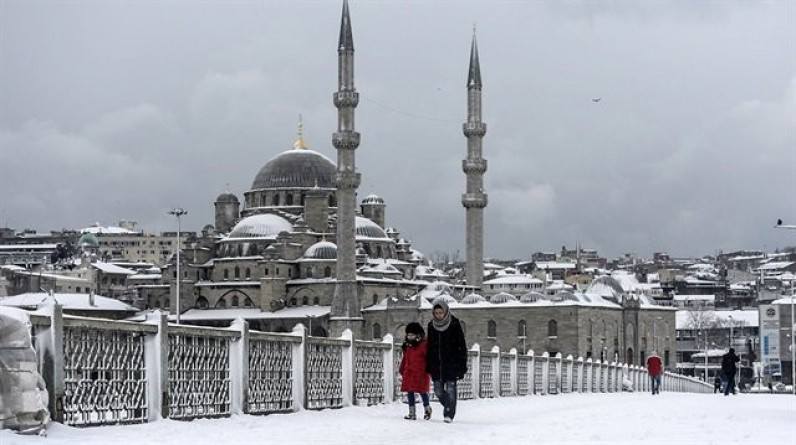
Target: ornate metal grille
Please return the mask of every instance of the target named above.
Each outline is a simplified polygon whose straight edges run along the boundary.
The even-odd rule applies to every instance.
[[[356,347],[355,366],[355,399],[366,399],[368,405],[371,405],[384,402],[384,353],[382,348],[364,346],[359,342]]]
[[[615,368],[612,366],[608,366],[607,369],[607,391],[609,392],[613,392],[615,391],[614,386],[614,382]]]
[[[589,384],[590,386],[589,378],[588,369],[590,369],[590,364],[584,362],[579,368],[582,375],[582,380],[581,391],[585,393],[585,392],[589,392]]]
[[[517,388],[518,395],[527,395],[529,391],[529,373],[528,369],[530,360],[527,356],[518,356],[518,369],[517,373],[518,389]]]
[[[403,357],[403,351],[400,345],[393,345],[393,359],[394,381],[394,396],[396,400],[400,398],[402,402],[406,402],[406,396],[401,391],[402,377],[399,371],[401,362]],[[431,391],[433,394],[433,387]]]
[[[534,363],[534,392],[537,394],[542,394],[544,389],[543,372],[544,368],[547,364],[547,359],[537,357]]]
[[[602,363],[601,368],[600,390],[600,392],[606,392],[607,388],[608,376],[607,374],[609,369],[607,365]]]
[[[495,396],[494,388],[493,369],[493,357],[483,355],[480,357],[479,366],[480,377],[479,385],[480,389],[479,396],[483,398],[490,398]]]
[[[599,392],[600,388],[600,366],[594,363],[591,365],[592,369],[592,379],[591,388],[592,392]]]
[[[548,371],[548,394],[557,394],[558,390],[557,373],[556,374],[558,360],[551,358],[547,361]]]
[[[571,388],[571,392],[578,392],[579,388],[578,389],[578,384],[580,377],[582,366],[580,366],[578,362],[573,361],[571,365],[572,367],[572,375]]]
[[[561,393],[567,393],[571,392],[570,376],[571,362],[570,360],[565,360],[560,362],[562,370],[561,377]]]
[[[473,383],[472,366],[468,366],[468,369],[463,379],[459,380],[457,383],[457,398],[464,400],[469,399],[473,399],[474,397]],[[468,364],[472,362],[473,353],[468,353]],[[433,393],[431,398],[436,399],[435,395]]]
[[[169,348],[168,366],[169,372],[169,418],[179,420],[228,416],[230,411],[229,338],[179,334],[168,335]]]
[[[512,394],[511,375],[511,360],[510,356],[505,356],[501,355],[499,362],[499,373],[500,395],[503,396],[508,396]]]
[[[248,414],[263,414],[281,412],[290,412],[294,410],[293,395],[293,363],[292,344],[288,342],[250,339],[249,344],[249,362],[248,401]]]
[[[307,400],[306,404],[308,409],[342,408],[342,357],[343,345],[331,344],[308,338],[306,348],[307,352],[306,369],[306,396]]]
[[[146,422],[148,417],[147,382],[144,357],[144,333],[116,331],[77,327],[64,327],[63,349],[64,353],[64,423],[73,426],[83,426],[136,423]]]

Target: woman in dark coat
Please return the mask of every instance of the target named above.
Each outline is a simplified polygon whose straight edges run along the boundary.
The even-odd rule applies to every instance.
[[[432,378],[435,394],[443,407],[444,422],[451,423],[456,413],[457,391],[457,380],[462,379],[467,371],[468,354],[463,330],[458,319],[451,314],[447,303],[441,299],[433,301],[432,318],[428,326],[428,352],[427,369]]]

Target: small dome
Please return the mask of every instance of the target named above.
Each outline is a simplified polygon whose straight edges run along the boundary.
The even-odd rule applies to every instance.
[[[557,293],[549,299],[556,302],[571,301],[579,302],[581,300],[577,296],[570,292],[566,291],[562,291]]]
[[[366,238],[374,238],[389,239],[384,231],[380,226],[369,219],[363,217],[357,216],[356,219],[356,236]]]
[[[544,295],[538,292],[533,291],[523,295],[520,297],[520,301],[524,303],[531,303],[539,301],[544,300],[546,299]]]
[[[448,294],[443,294],[436,296],[437,297],[433,301],[440,300],[444,301],[450,305],[452,303],[457,303],[457,301],[455,298]]]
[[[484,302],[486,302],[486,300],[483,296],[473,293],[471,293],[462,299],[461,302],[463,304],[474,304]]]
[[[283,232],[290,232],[292,229],[292,224],[283,218],[273,214],[259,214],[247,217],[237,223],[230,233],[229,238],[271,237]]]
[[[315,151],[306,149],[292,149],[278,155],[266,163],[260,170],[253,181],[252,190],[282,187],[295,188],[312,188],[316,186],[323,188],[335,188],[336,165],[325,156]]]
[[[372,194],[363,199],[362,204],[365,205],[384,205],[384,200],[378,196],[374,194]]]
[[[334,243],[326,241],[321,241],[310,246],[304,254],[304,258],[309,259],[314,259],[333,260],[337,258],[337,247]]]
[[[591,294],[595,294],[605,298],[611,299],[615,301],[620,299],[621,295],[625,293],[620,283],[615,278],[606,275],[594,279],[585,292]]]
[[[95,234],[89,233],[85,233],[81,235],[78,241],[78,246],[96,247],[100,246],[99,245],[99,241]]]
[[[504,292],[502,292],[492,296],[489,301],[495,304],[500,304],[514,301],[518,301],[515,296]]]
[[[226,192],[221,194],[216,198],[216,203],[239,203],[238,199],[235,195],[230,192]]]

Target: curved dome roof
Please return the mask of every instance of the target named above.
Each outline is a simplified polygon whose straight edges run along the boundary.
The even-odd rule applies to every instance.
[[[449,304],[453,303],[457,303],[457,300],[452,296],[448,294],[442,294],[437,296],[434,300],[434,301],[439,300],[441,300]]]
[[[230,192],[226,192],[221,194],[216,198],[216,202],[219,203],[239,203],[238,197]]]
[[[297,188],[311,188],[316,186],[324,188],[335,188],[336,166],[329,158],[315,151],[306,149],[293,149],[284,152],[267,162],[260,170],[253,181],[252,189],[276,188],[280,187]]]
[[[473,293],[464,297],[461,301],[462,304],[473,304],[477,303],[486,302],[486,300],[483,296]]]
[[[551,298],[552,301],[560,302],[567,301],[572,301],[579,302],[580,300],[576,295],[571,292],[566,291],[562,291],[557,293],[553,296]]]
[[[624,292],[624,290],[619,282],[615,278],[606,275],[594,279],[587,288],[586,293],[599,295],[604,298],[618,299]]]
[[[356,226],[356,237],[375,238],[381,238],[390,239],[379,225],[367,218],[357,216],[355,224]]]
[[[314,244],[308,248],[304,254],[304,258],[311,259],[326,259],[331,260],[337,258],[337,247],[334,243],[327,241],[321,241]]]
[[[78,243],[79,246],[86,246],[95,247],[99,246],[99,241],[97,237],[92,233],[85,233],[80,236]]]
[[[230,233],[228,238],[238,238],[269,237],[274,236],[282,232],[290,232],[292,229],[292,224],[280,216],[272,214],[259,214],[247,217],[237,223]]]
[[[510,294],[503,292],[502,292],[492,296],[489,301],[496,304],[500,304],[517,300],[516,297]]]
[[[538,292],[533,291],[525,294],[520,297],[520,301],[524,303],[531,303],[542,300],[545,300],[546,298],[544,295]]]
[[[372,194],[367,196],[367,197],[363,199],[362,204],[377,204],[382,205],[384,204],[384,200],[380,197],[374,194]]]

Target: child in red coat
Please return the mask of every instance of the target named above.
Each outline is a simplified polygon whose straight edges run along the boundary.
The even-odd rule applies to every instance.
[[[399,370],[402,377],[401,391],[406,392],[409,406],[409,414],[403,418],[410,420],[416,420],[415,393],[419,393],[424,407],[424,419],[429,421],[432,411],[429,401],[429,389],[430,375],[426,372],[427,350],[427,342],[423,328],[418,322],[411,322],[405,328],[406,336],[402,346],[403,355]]]

